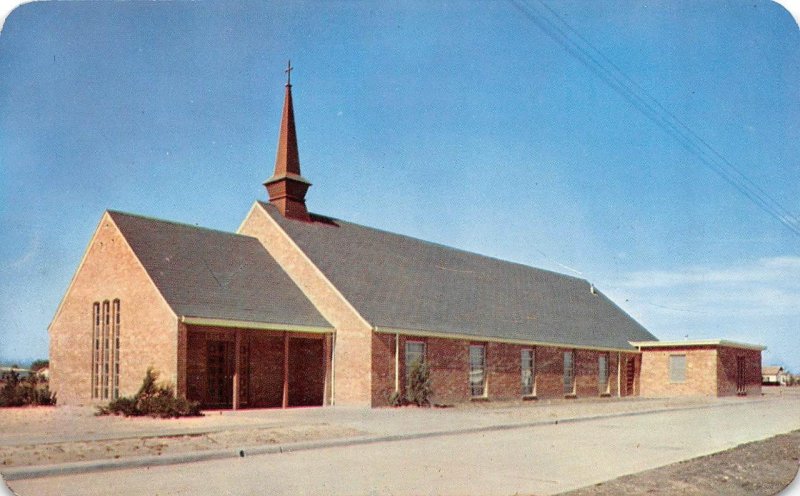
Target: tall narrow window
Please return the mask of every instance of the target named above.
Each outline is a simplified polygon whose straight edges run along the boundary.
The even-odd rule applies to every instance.
[[[607,353],[601,353],[598,357],[598,385],[600,394],[607,394],[609,391],[609,358]]]
[[[522,349],[520,357],[521,381],[521,392],[523,396],[530,396],[534,395],[535,371],[535,353],[533,349]]]
[[[406,341],[405,346],[405,377],[407,386],[410,382],[409,379],[410,373],[415,363],[424,363],[425,359],[425,343],[417,341]]]
[[[100,303],[96,301],[93,305],[93,313],[92,324],[93,328],[92,347],[91,391],[91,397],[94,399],[99,398],[100,368],[100,343],[101,339],[100,334],[101,322]]]
[[[91,399],[116,399],[119,395],[119,384],[120,326],[121,322],[120,311],[120,301],[116,298],[112,303],[108,300],[93,303],[92,312],[92,358],[91,381]]]
[[[686,379],[686,355],[682,354],[678,355],[669,355],[669,375],[671,383],[683,383]]]
[[[565,351],[563,355],[563,384],[564,394],[570,395],[575,393],[575,385],[574,362],[574,351]]]
[[[120,313],[120,299],[115,299],[112,306],[113,312],[113,330],[112,337],[113,345],[112,378],[112,399],[117,399],[119,396],[119,392],[120,346],[120,324],[121,320]]]
[[[470,345],[469,351],[470,369],[469,379],[471,394],[472,397],[483,397],[486,393],[485,349],[484,345]]]
[[[102,360],[101,375],[101,399],[109,399],[109,372],[110,350],[110,327],[111,323],[110,304],[108,300],[105,300],[102,305],[102,318],[103,322],[102,331],[102,352],[101,356]]]

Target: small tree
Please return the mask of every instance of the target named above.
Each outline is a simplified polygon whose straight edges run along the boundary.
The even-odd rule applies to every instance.
[[[412,365],[408,375],[408,381],[406,385],[406,402],[420,406],[430,406],[430,399],[433,393],[429,367],[425,362],[419,361],[415,361]]]
[[[158,374],[151,366],[147,371],[141,387],[134,397],[121,397],[112,401],[107,405],[98,407],[97,415],[120,414],[126,416],[146,416],[165,418],[188,416],[201,416],[199,401],[190,401],[185,398],[176,396],[174,389],[170,384],[157,384]]]
[[[54,405],[56,401],[55,394],[51,393],[46,379],[39,378],[36,374],[32,374],[25,379],[21,379],[18,372],[13,369],[3,376],[4,385],[0,389],[0,406],[6,407],[30,405]]]

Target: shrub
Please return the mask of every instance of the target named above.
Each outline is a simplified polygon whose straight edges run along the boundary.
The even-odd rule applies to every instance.
[[[430,406],[430,399],[433,393],[429,367],[425,362],[415,361],[412,366],[408,376],[408,383],[406,386],[406,393],[405,398],[408,403],[420,406]]]
[[[405,406],[405,399],[403,395],[402,395],[400,391],[393,391],[388,397],[388,402],[390,406],[396,407]]]
[[[56,395],[50,392],[48,383],[46,379],[38,377],[36,374],[32,374],[24,379],[21,379],[17,371],[13,370],[3,375],[3,385],[0,389],[0,407],[5,407],[31,405],[55,405],[56,401]]]
[[[110,402],[105,406],[99,406],[97,414],[102,415],[114,414],[128,416],[150,416],[156,418],[175,418],[185,416],[201,416],[200,403],[176,396],[174,389],[170,384],[157,384],[158,372],[149,367],[141,387],[134,397],[121,397]]]

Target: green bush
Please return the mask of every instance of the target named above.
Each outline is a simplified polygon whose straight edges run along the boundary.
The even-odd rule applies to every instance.
[[[97,415],[107,415],[111,414],[129,416],[149,416],[157,418],[174,418],[186,416],[201,416],[200,403],[176,396],[174,389],[170,384],[157,384],[158,373],[151,368],[148,368],[141,387],[134,397],[121,397],[112,401],[107,405],[98,407]]]
[[[34,373],[22,380],[17,371],[11,370],[10,372],[3,374],[3,384],[0,390],[0,407],[6,407],[32,405],[55,405],[56,401],[56,395],[50,392],[47,379],[41,378]]]
[[[430,399],[433,393],[429,367],[425,362],[415,361],[412,366],[408,376],[408,382],[406,385],[406,390],[405,399],[409,404],[413,404],[419,406],[430,406]]]

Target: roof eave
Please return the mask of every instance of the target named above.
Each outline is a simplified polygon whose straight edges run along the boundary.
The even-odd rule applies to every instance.
[[[716,346],[736,348],[747,349],[762,351],[766,350],[767,346],[732,341],[721,339],[707,339],[703,340],[679,341],[631,341],[630,344],[641,350],[649,348],[674,348],[679,347],[688,348],[708,346]]]
[[[189,316],[184,315],[180,317],[180,322],[188,325],[211,326],[248,329],[261,330],[268,330],[294,332],[309,333],[331,333],[335,331],[333,327],[299,324],[295,324],[268,322],[260,322],[239,320]]]
[[[399,334],[409,336],[464,340],[468,341],[483,342],[492,342],[508,344],[514,344],[526,346],[541,346],[568,349],[633,353],[637,353],[640,351],[634,348],[605,347],[601,346],[583,345],[571,343],[563,343],[518,339],[493,337],[482,335],[476,335],[425,330],[415,329],[407,329],[379,326],[375,326],[373,332],[384,334]]]

